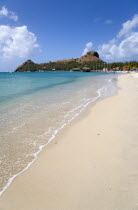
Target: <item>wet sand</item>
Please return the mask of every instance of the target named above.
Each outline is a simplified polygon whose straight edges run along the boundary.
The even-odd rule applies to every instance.
[[[120,89],[117,95],[97,102],[94,106],[90,108],[69,126],[59,133],[57,137],[41,152],[38,158],[30,168],[15,179],[10,186],[2,195],[0,199],[0,210],[93,210],[138,210],[138,136],[138,78],[137,74],[127,74],[119,77],[118,82]]]

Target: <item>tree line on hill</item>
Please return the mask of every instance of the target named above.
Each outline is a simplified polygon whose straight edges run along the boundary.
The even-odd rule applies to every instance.
[[[24,72],[25,71],[50,71],[54,70],[57,71],[62,71],[79,70],[84,70],[88,69],[93,70],[103,70],[104,68],[110,70],[121,70],[125,69],[129,70],[134,69],[138,69],[138,63],[137,61],[125,62],[120,62],[106,63],[102,61],[94,62],[89,62],[79,63],[75,61],[71,61],[71,62],[62,63],[56,62],[42,63],[42,64],[28,63],[20,68],[21,69],[17,68],[16,71]]]

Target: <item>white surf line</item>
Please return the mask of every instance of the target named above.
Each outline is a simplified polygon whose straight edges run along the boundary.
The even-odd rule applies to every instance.
[[[34,158],[23,170],[16,174],[8,180],[8,182],[3,188],[0,192],[0,197],[3,194],[10,185],[15,178],[19,175],[26,171],[33,163],[37,158],[39,153],[43,150],[43,148],[49,144],[56,136],[58,132],[62,129],[68,124],[72,121],[79,115],[80,115],[81,112],[85,110],[88,105],[97,100],[98,100],[99,97],[100,99],[101,94],[104,90],[105,89],[110,85],[111,82],[112,84],[112,81],[110,80],[108,85],[106,85],[102,87],[97,90],[98,96],[95,97],[91,99],[90,100],[79,112],[80,113],[76,113],[76,115],[75,115],[69,120],[65,123],[58,128],[60,129],[55,130],[51,137],[45,145],[39,146],[39,148],[38,152],[37,152],[33,154],[34,156]]]

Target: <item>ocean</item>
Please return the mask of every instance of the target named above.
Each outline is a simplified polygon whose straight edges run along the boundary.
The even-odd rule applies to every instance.
[[[14,178],[28,168],[34,161],[37,157],[38,153],[55,137],[57,133],[73,120],[91,104],[94,104],[97,100],[116,94],[118,89],[116,83],[118,74],[108,73],[95,73],[73,72],[58,72],[46,72],[0,73],[0,195],[4,192],[10,184]]]

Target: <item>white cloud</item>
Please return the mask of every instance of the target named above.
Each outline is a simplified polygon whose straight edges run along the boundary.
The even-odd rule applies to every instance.
[[[134,60],[138,59],[138,31],[136,30],[138,25],[138,15],[136,15],[131,19],[133,20],[128,20],[127,22],[123,23],[122,28],[114,39],[111,40],[107,43],[102,44],[104,45],[99,46],[99,51],[98,49],[101,58],[104,60],[109,61]]]
[[[122,28],[118,34],[118,35],[116,36],[121,37],[125,35],[129,35],[132,31],[132,30],[138,26],[138,14],[136,14],[133,18],[132,20],[129,20],[122,24]]]
[[[18,19],[18,17],[14,12],[10,12],[10,14],[9,18],[15,21],[19,20]]]
[[[0,15],[3,16],[8,16],[8,11],[6,7],[4,5],[0,11]]]
[[[93,43],[92,42],[88,42],[85,47],[84,51],[83,51],[82,55],[84,55],[89,51],[90,51],[93,45]]]
[[[18,16],[13,12],[12,11],[8,11],[8,10],[4,5],[0,11],[0,17],[6,17],[12,20],[17,21],[18,20]]]
[[[104,21],[106,22],[103,23],[108,24],[112,24],[113,23],[112,20],[108,20],[110,19]]]
[[[10,59],[23,58],[28,57],[34,54],[39,51],[40,51],[40,47],[37,43],[37,39],[35,35],[32,32],[28,31],[27,26],[13,27],[8,26],[4,25],[0,25],[0,57],[3,58]]]

